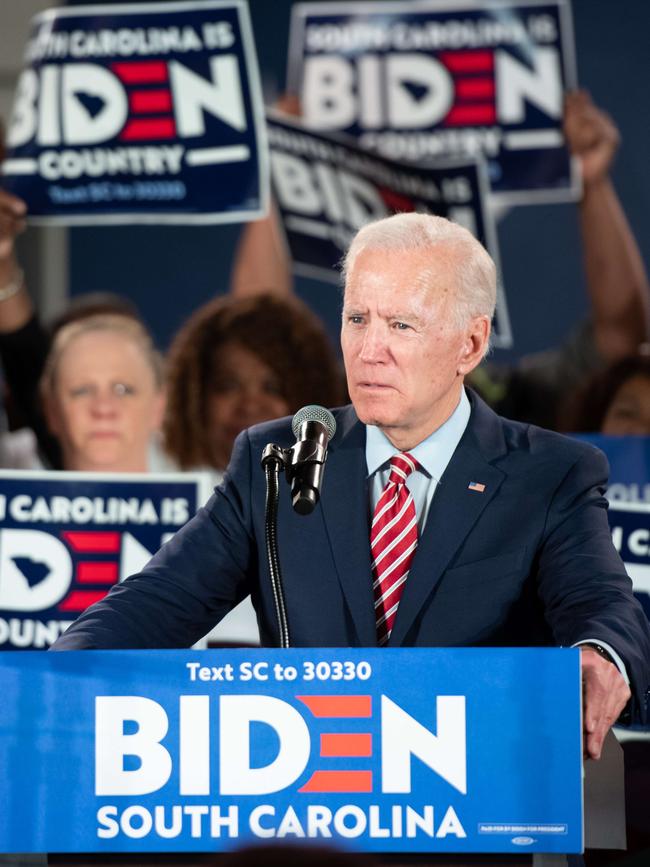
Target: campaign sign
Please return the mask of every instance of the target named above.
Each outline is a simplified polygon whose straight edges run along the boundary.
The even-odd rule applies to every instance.
[[[612,503],[644,503],[650,505],[650,437],[638,436],[610,436],[599,434],[579,434],[578,438],[590,443],[604,452],[609,462],[610,469],[607,499]]]
[[[622,559],[633,584],[634,592],[650,620],[650,437],[638,436],[609,436],[597,434],[582,434],[577,437],[603,450],[610,464],[609,482],[606,493],[609,504],[609,520],[614,544]]]
[[[7,158],[2,166],[3,186],[26,201],[30,217],[65,223],[213,223],[249,220],[265,215],[267,209],[268,175],[261,89],[247,7],[243,0],[208,0],[204,2],[178,2],[57,8],[35,16],[25,55],[26,67],[19,78],[7,139]]]
[[[156,551],[191,517],[208,497],[207,478],[199,474],[135,474],[123,475],[107,474],[1,471],[0,476],[0,650],[40,649],[49,647],[88,606],[104,597],[113,585],[142,568]]]
[[[295,270],[307,276],[340,283],[339,264],[353,237],[364,224],[396,212],[418,211],[440,215],[464,226],[482,242],[498,264],[499,258],[497,236],[491,211],[486,205],[489,189],[483,161],[474,159],[437,161],[435,167],[427,168],[397,162],[369,153],[356,145],[351,138],[314,132],[297,122],[272,112],[267,112],[267,131],[271,155],[271,173],[273,189]],[[504,348],[513,344],[505,293],[499,284],[493,335],[493,345]]]
[[[563,91],[576,86],[575,57],[569,0],[490,0],[431,0],[427,2],[305,3],[293,7],[289,76],[290,86],[301,95],[305,120],[312,128],[345,131],[357,137],[361,145],[395,159],[421,163],[447,157],[483,155],[487,158],[492,191],[505,203],[552,202],[576,198],[579,180],[562,135]]]
[[[632,580],[635,595],[641,603],[650,620],[650,504],[616,502],[610,504],[609,518],[614,544],[624,562],[628,574]]]
[[[108,651],[0,655],[0,685],[4,709],[0,737],[0,852],[221,851],[258,840],[323,841],[378,852],[577,852],[582,850],[581,721],[579,653],[577,649],[373,649],[163,651]]]
[[[614,545],[621,557],[632,583],[634,594],[650,621],[650,437],[638,436],[609,436],[597,434],[579,434],[578,438],[588,442],[602,450],[607,457],[610,465],[609,482],[606,493],[609,504],[608,516]]]

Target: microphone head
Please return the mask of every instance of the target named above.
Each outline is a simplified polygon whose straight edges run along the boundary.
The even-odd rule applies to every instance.
[[[327,409],[318,405],[307,405],[298,410],[294,416],[292,422],[292,428],[294,435],[298,438],[301,426],[303,422],[316,421],[324,425],[327,431],[330,441],[336,432],[336,422],[332,413]]]

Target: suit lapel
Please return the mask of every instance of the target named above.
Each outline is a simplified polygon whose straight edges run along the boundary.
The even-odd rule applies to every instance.
[[[328,459],[320,501],[327,533],[340,583],[358,635],[360,646],[376,646],[376,633],[372,587],[369,535],[369,514],[365,449],[365,427],[359,422],[353,409],[349,407],[339,416],[339,429],[332,442]]]
[[[489,462],[506,451],[499,418],[471,393],[472,413],[468,426],[435,492],[424,529],[421,536],[398,609],[389,645],[398,646],[402,643],[426,600],[440,579],[450,560],[458,550],[480,516],[497,492],[505,476],[504,472]],[[483,491],[472,490],[468,487],[473,481],[485,486]]]

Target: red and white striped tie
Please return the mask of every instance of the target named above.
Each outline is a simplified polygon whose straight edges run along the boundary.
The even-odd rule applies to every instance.
[[[417,462],[408,452],[392,456],[390,463],[390,476],[376,506],[372,523],[370,540],[372,557],[373,587],[378,644],[386,644],[391,633],[402,592],[418,542],[416,511],[412,495],[405,483],[411,472],[419,467]]]

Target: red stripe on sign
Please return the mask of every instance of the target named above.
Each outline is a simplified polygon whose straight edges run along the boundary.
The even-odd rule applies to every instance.
[[[298,790],[301,792],[337,793],[342,792],[367,793],[372,792],[372,771],[316,771],[303,787]]]
[[[88,607],[106,596],[107,591],[103,590],[99,591],[73,591],[59,604],[58,608],[60,611],[73,612],[82,612]]]
[[[465,79],[460,79],[455,82],[456,95],[461,99],[465,99],[469,101],[483,99],[493,99],[495,95],[495,82],[490,78],[469,78]]]
[[[340,757],[372,757],[372,735],[368,733],[323,733],[320,737],[320,756],[329,758]]]
[[[160,61],[148,61],[146,62],[119,62],[111,65],[112,71],[120,78],[122,82],[129,84],[138,83],[155,83],[166,82],[168,79],[167,63]]]
[[[62,537],[67,544],[75,551],[85,553],[115,553],[119,552],[121,543],[121,535],[116,532],[84,531],[66,531],[62,533]]]
[[[415,210],[415,204],[412,199],[404,195],[395,192],[385,187],[380,187],[379,190],[381,196],[388,208],[396,212],[410,212]]]
[[[494,124],[496,121],[496,114],[494,105],[489,104],[485,105],[472,105],[460,106],[458,105],[451,109],[444,122],[445,125],[452,126],[472,126],[488,124]]]
[[[118,564],[114,562],[80,562],[77,567],[76,578],[79,583],[96,583],[113,584],[118,582]]]
[[[445,65],[450,72],[455,73],[485,72],[493,70],[493,53],[490,51],[459,51],[457,52],[443,52],[438,55],[438,59]]]
[[[365,695],[337,696],[319,695],[297,696],[295,697],[305,704],[315,717],[343,718],[347,717],[362,718],[370,717],[372,712],[371,695]]]
[[[155,113],[171,111],[172,105],[171,92],[168,90],[139,90],[130,92],[129,98],[130,110],[136,113]]]
[[[170,118],[134,119],[128,121],[120,136],[120,140],[144,140],[167,139],[174,138],[176,134],[174,121]]]

